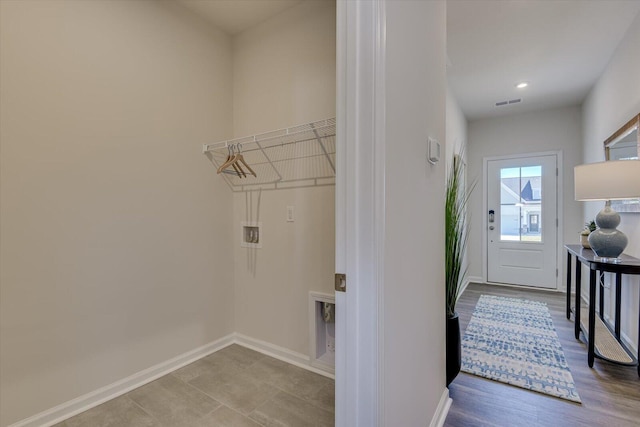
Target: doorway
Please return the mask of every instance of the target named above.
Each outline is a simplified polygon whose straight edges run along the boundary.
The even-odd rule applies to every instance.
[[[521,156],[513,156],[485,159],[486,204],[487,208],[486,223],[486,244],[487,282],[557,289],[558,219],[558,153],[545,153]]]

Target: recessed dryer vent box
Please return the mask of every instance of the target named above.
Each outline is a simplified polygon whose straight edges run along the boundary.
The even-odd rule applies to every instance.
[[[331,373],[335,373],[335,296],[316,292],[309,292],[310,350],[310,357],[311,365],[326,372]]]
[[[256,248],[262,248],[262,222],[241,222],[241,247]]]

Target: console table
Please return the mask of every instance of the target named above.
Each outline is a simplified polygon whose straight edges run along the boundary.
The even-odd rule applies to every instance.
[[[640,259],[622,254],[620,263],[603,262],[596,256],[592,250],[584,248],[580,245],[564,245],[568,253],[567,260],[567,278],[566,315],[570,320],[571,308],[571,281],[572,257],[576,258],[575,269],[575,283],[576,287],[574,312],[575,322],[575,336],[578,340],[581,329],[587,339],[588,349],[588,367],[593,367],[594,357],[629,366],[638,366],[638,373],[640,377],[640,366],[637,361],[640,357],[640,344],[639,348],[639,354],[633,355],[620,339],[620,319],[622,275],[640,275]],[[614,273],[616,280],[615,305],[615,319],[613,328],[604,318],[604,289],[600,285],[599,315],[596,319],[595,303],[597,286],[601,284],[604,272]],[[581,309],[581,267],[584,263],[589,269],[589,304],[588,309]],[[587,324],[581,323],[581,316],[589,318]],[[639,345],[640,343],[640,314],[639,316]],[[600,336],[596,337],[596,330]]]

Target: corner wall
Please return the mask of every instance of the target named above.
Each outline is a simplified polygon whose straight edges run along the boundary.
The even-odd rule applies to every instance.
[[[233,242],[231,246],[235,255],[235,288],[236,332],[275,345],[305,357],[309,352],[308,292],[315,291],[333,294],[333,279],[335,260],[335,213],[334,186],[327,186],[234,194]],[[236,36],[233,41],[234,97],[234,137],[240,137],[275,130],[335,116],[336,90],[336,6],[334,1],[310,1],[291,8],[269,20]],[[263,222],[263,241],[260,249],[240,248],[240,222],[248,220]],[[286,222],[287,206],[295,206],[295,222]]]
[[[427,137],[433,137],[446,146],[446,3],[442,1],[385,1],[385,34],[386,38],[385,77],[385,192],[383,289],[381,326],[383,330],[381,361],[384,375],[382,389],[384,418],[379,425],[394,426],[418,426],[437,425],[435,418],[442,416],[443,404],[448,395],[445,383],[444,197],[445,193],[445,156],[434,166],[427,161]]]
[[[454,155],[459,154],[463,154],[467,172],[468,170],[468,123],[449,85],[447,85],[446,112],[446,144],[444,160],[446,168],[445,183],[448,178]],[[462,293],[470,281],[478,281],[478,278],[466,274],[465,279],[460,290]],[[469,261],[468,249],[464,253],[463,265],[468,265]],[[472,185],[472,181],[468,181],[468,173],[465,173],[465,187]]]
[[[0,2],[1,163],[0,252],[0,339],[0,425],[6,426],[213,341],[233,332],[233,251],[229,250],[231,240],[232,196],[200,151],[200,144],[230,137],[232,129],[231,40],[171,2],[139,1],[4,1]]]
[[[450,166],[454,154],[459,153],[461,149],[467,150],[468,132],[468,125],[467,120],[449,86],[447,86],[446,111],[446,146],[445,151],[446,155],[445,157],[447,168]]]
[[[581,163],[591,163],[605,160],[603,142],[625,123],[640,112],[640,85],[637,80],[640,75],[640,56],[637,51],[640,44],[640,13],[636,18],[614,54],[605,70],[582,105],[583,121],[583,155]],[[622,294],[622,335],[637,348],[638,328],[638,304],[640,288],[638,277],[626,276],[623,281]],[[640,258],[640,214],[621,213],[621,223],[619,227],[628,237],[630,241],[624,253]],[[596,202],[582,202],[582,222],[593,219],[604,204]],[[614,284],[606,301],[614,301]],[[612,313],[610,304],[606,314]]]

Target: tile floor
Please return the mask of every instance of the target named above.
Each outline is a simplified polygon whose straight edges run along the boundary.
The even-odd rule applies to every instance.
[[[235,427],[286,426],[297,427],[334,425],[334,381],[330,379],[238,345],[232,345],[130,392],[60,423],[53,427],[135,427],[139,426],[204,427]]]

